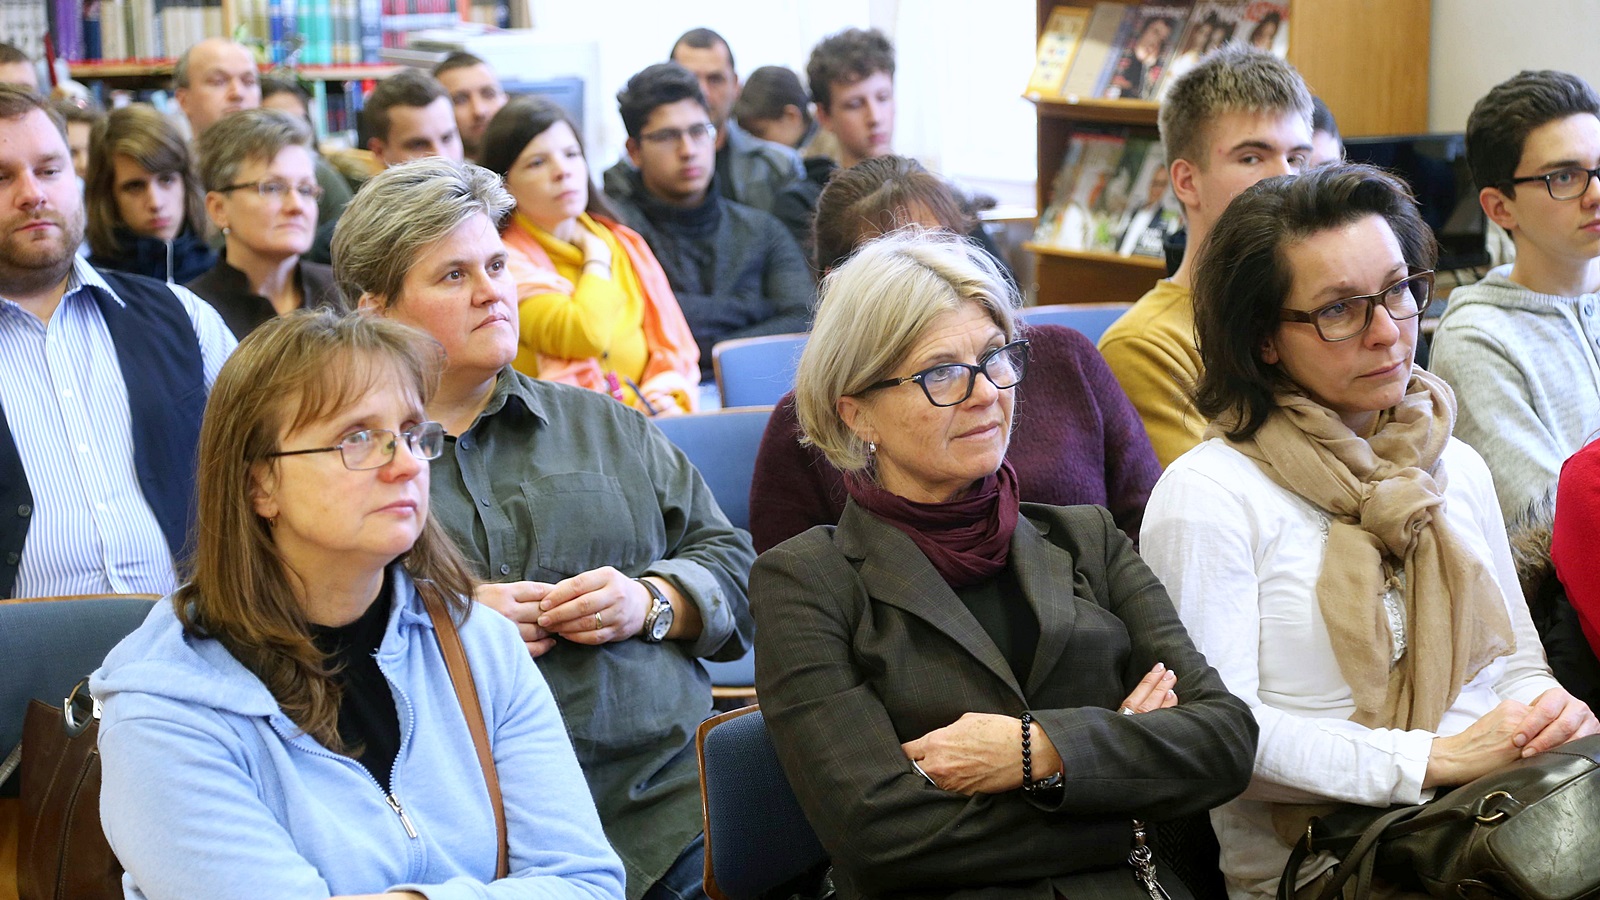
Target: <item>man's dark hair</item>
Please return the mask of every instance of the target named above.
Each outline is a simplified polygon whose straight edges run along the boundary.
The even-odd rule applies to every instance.
[[[1468,119],[1466,134],[1467,157],[1476,188],[1496,187],[1509,197],[1515,197],[1515,187],[1510,182],[1520,164],[1525,141],[1531,132],[1552,121],[1579,114],[1600,115],[1600,97],[1586,81],[1572,74],[1550,70],[1522,72],[1497,85],[1476,103]]]
[[[66,122],[93,125],[106,117],[106,111],[91,100],[73,97],[75,98],[61,98],[50,101],[50,108]]]
[[[1260,358],[1264,343],[1281,327],[1280,312],[1291,290],[1293,274],[1283,254],[1284,247],[1375,214],[1386,221],[1397,239],[1406,265],[1413,270],[1432,269],[1438,256],[1433,232],[1423,221],[1406,184],[1380,169],[1363,164],[1329,164],[1300,174],[1267,178],[1239,194],[1222,213],[1200,250],[1193,290],[1196,333],[1203,369],[1193,394],[1197,410],[1207,419],[1237,413],[1238,425],[1226,436],[1237,441],[1251,437],[1265,422],[1275,404],[1275,393],[1290,386],[1282,371]]]
[[[9,43],[0,42],[0,65],[17,63],[32,64],[33,60],[21,49]]]
[[[746,131],[751,131],[749,123],[769,121],[781,118],[787,106],[793,105],[799,110],[804,123],[809,129],[812,119],[809,107],[810,99],[798,76],[784,66],[763,66],[753,71],[745,81],[733,110],[733,116]]]
[[[43,111],[66,141],[66,130],[65,121],[60,113],[56,111],[45,97],[22,85],[0,82],[0,121],[19,119],[35,110]]]
[[[685,46],[696,49],[712,49],[719,46],[725,51],[730,69],[737,71],[730,45],[720,34],[713,30],[702,27],[688,30],[675,41],[667,59],[674,60],[677,49],[681,46]]]
[[[441,98],[448,99],[448,95],[438,81],[428,74],[418,69],[407,68],[381,81],[366,99],[361,115],[366,129],[367,136],[387,142],[390,128],[390,110],[395,107],[425,107]]]
[[[464,51],[455,51],[433,67],[432,74],[435,78],[448,71],[482,65],[487,67],[487,62],[477,55]]]
[[[1336,120],[1331,110],[1320,97],[1312,95],[1312,132],[1320,132],[1328,134],[1337,140],[1341,137]]]
[[[652,65],[632,76],[617,96],[619,111],[629,138],[637,140],[650,115],[661,106],[692,99],[710,114],[709,107],[695,75],[680,64],[669,62]]]
[[[814,48],[807,63],[806,71],[812,98],[822,110],[831,112],[831,90],[835,83],[851,85],[879,72],[884,72],[892,78],[895,72],[894,47],[886,36],[877,29],[864,30],[851,28],[827,37]]]
[[[311,98],[310,92],[294,77],[288,74],[269,74],[262,76],[259,80],[261,96],[263,101],[272,96],[285,93],[293,95],[301,101],[309,110]]]

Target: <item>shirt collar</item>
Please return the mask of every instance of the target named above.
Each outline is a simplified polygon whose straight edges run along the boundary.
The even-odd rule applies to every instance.
[[[512,366],[508,365],[501,369],[497,376],[495,385],[488,403],[478,418],[479,422],[503,412],[514,401],[541,422],[548,423],[550,419],[533,379],[519,375]]]
[[[63,300],[84,288],[94,289],[104,293],[108,297],[119,305],[125,308],[127,304],[116,293],[95,268],[82,258],[75,256],[72,269],[69,273],[63,296]]]

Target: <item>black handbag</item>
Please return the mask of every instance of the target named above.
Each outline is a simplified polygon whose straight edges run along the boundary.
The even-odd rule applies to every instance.
[[[1600,734],[1579,739],[1492,772],[1424,804],[1383,809],[1350,806],[1312,820],[1291,853],[1279,885],[1278,900],[1292,899],[1301,865],[1310,854],[1328,851],[1342,858],[1335,876],[1323,887],[1318,900],[1336,899],[1351,878],[1356,878],[1356,899],[1368,897],[1374,875],[1402,889],[1455,898],[1518,898],[1522,900],[1583,900],[1600,896]]]

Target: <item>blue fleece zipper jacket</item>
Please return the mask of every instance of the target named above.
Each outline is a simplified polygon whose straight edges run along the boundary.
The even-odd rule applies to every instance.
[[[215,640],[184,633],[169,600],[158,603],[142,626],[115,648],[90,683],[104,707],[99,740],[103,760],[102,821],[112,847],[126,868],[125,893],[130,898],[305,898],[409,890],[437,900],[464,898],[622,900],[623,868],[606,839],[554,700],[511,622],[482,608],[460,626],[498,768],[508,827],[511,877],[493,882],[497,845],[492,810],[474,746],[422,601],[398,564],[390,572],[395,600],[376,660],[393,689],[402,738],[390,785],[381,785],[359,763],[330,751],[297,729],[262,683]]]

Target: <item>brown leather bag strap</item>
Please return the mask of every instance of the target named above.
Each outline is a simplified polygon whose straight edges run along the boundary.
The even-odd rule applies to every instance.
[[[424,604],[431,618],[450,678],[470,731],[492,804],[498,840],[496,879],[503,879],[509,875],[508,842],[507,827],[501,791],[496,768],[490,747],[483,714],[468,660],[454,622],[441,603],[424,592]]]

